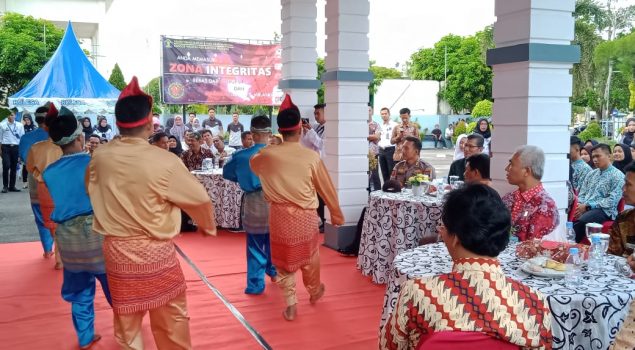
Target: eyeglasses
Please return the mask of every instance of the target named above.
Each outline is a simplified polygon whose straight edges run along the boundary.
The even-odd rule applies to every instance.
[[[469,144],[465,144],[464,147],[467,148],[480,148],[480,146]]]

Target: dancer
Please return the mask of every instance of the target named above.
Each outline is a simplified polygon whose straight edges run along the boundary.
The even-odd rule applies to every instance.
[[[223,168],[223,177],[234,182],[238,182],[244,193],[241,217],[243,227],[246,232],[247,248],[247,283],[246,294],[261,294],[265,289],[264,275],[268,274],[275,282],[276,270],[271,261],[269,226],[269,206],[265,200],[259,178],[251,171],[249,163],[251,157],[267,146],[271,132],[271,120],[265,116],[256,116],[251,119],[251,130],[255,145],[235,153],[232,158]]]
[[[272,260],[278,271],[277,284],[282,288],[287,306],[283,314],[284,318],[289,321],[294,320],[296,315],[295,271],[302,270],[303,283],[310,295],[310,303],[314,303],[324,295],[324,285],[320,280],[319,249],[318,235],[319,231],[316,210],[318,203],[316,191],[323,199],[330,212],[332,225],[342,225],[345,221],[338,202],[337,194],[329,176],[328,172],[318,153],[301,145],[299,141],[301,136],[301,121],[300,112],[287,95],[281,106],[277,121],[284,140],[282,144],[265,147],[257,154],[252,157],[250,163],[253,172],[260,177],[264,191],[265,197],[270,204],[270,233]]]
[[[49,139],[36,143],[31,147],[28,153],[26,163],[28,173],[31,174],[36,181],[37,195],[39,201],[44,225],[50,232],[54,239],[56,225],[50,218],[54,205],[47,188],[43,181],[42,174],[48,165],[58,160],[62,155],[62,150]],[[53,103],[48,103],[48,110],[44,122],[45,131],[48,131],[51,124],[57,117],[58,111]],[[55,269],[62,269],[62,262],[57,245],[55,243]]]
[[[179,158],[170,153],[149,144],[147,140],[153,132],[152,113],[152,97],[144,93],[139,87],[137,78],[133,77],[132,81],[121,93],[115,107],[116,124],[122,136],[102,146],[95,152],[89,165],[87,185],[94,213],[93,229],[104,236],[104,257],[113,306],[115,337],[122,349],[144,349],[141,329],[143,317],[149,311],[151,328],[158,349],[191,349],[190,333],[185,291],[186,287],[184,276],[177,258],[173,238],[179,234],[181,209],[188,213],[196,222],[200,231],[208,235],[216,235],[213,205],[204,188],[187,170]]]
[[[84,182],[86,172],[91,156],[83,151],[84,139],[82,127],[72,112],[65,107],[61,107],[58,117],[51,123],[49,131],[52,141],[62,149],[63,157],[48,166],[42,175],[54,204],[54,209],[50,218],[57,224],[56,235],[60,255],[64,265],[63,272],[62,299],[73,304],[71,308],[73,324],[79,341],[80,349],[88,349],[102,338],[99,334],[95,334],[94,323],[95,316],[94,303],[96,284],[95,279],[99,280],[107,300],[111,302],[104,264],[102,245],[103,237],[92,230],[93,212]]]
[[[32,173],[27,171],[27,180],[32,210],[44,252],[43,255],[46,259],[50,258],[54,255],[53,248],[53,238],[49,229],[44,224],[37,192],[37,183]],[[47,140],[49,137],[44,121],[49,108],[45,106],[41,106],[36,109],[35,114],[35,120],[39,127],[32,132],[28,133],[21,137],[19,147],[19,153],[20,157],[24,163],[25,171],[27,168],[26,161],[31,147],[36,143]]]

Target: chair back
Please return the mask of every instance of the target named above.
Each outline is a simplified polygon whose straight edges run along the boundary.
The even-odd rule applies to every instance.
[[[625,207],[625,199],[623,196],[618,203],[617,210],[618,210],[618,214],[624,211]]]
[[[568,216],[568,221],[570,222],[574,222],[575,218],[575,212],[578,206],[578,195],[576,194],[575,193],[573,203],[569,209]]]
[[[445,331],[437,332],[430,335],[423,336],[416,349],[419,350],[471,350],[476,349],[499,350],[520,350],[519,346],[499,339],[493,338],[483,333],[479,332]]]

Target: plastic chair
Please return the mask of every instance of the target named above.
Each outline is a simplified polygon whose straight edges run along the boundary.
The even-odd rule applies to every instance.
[[[602,231],[604,233],[608,233],[614,222],[613,220],[610,220],[603,222],[603,226]],[[617,210],[618,214],[625,210],[625,199],[622,197],[618,203]]]
[[[421,336],[421,340],[416,349],[419,350],[471,350],[476,349],[499,350],[517,350],[521,348],[517,345],[499,339],[493,338],[483,333],[477,332],[445,331],[437,332],[430,335]]]

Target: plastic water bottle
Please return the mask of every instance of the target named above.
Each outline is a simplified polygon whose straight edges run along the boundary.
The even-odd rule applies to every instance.
[[[592,241],[589,252],[588,269],[589,273],[594,275],[599,274],[602,272],[604,260],[604,251],[602,243],[600,237],[592,236]]]
[[[569,244],[576,244],[576,234],[573,228],[573,222],[567,222],[566,225],[566,232],[567,240]]]
[[[581,261],[579,255],[579,251],[577,247],[570,247],[569,250],[569,255],[565,262],[566,269],[565,280],[565,284],[570,288],[577,286],[581,283]]]
[[[214,157],[214,169],[218,169],[220,168],[219,165],[219,157]]]

